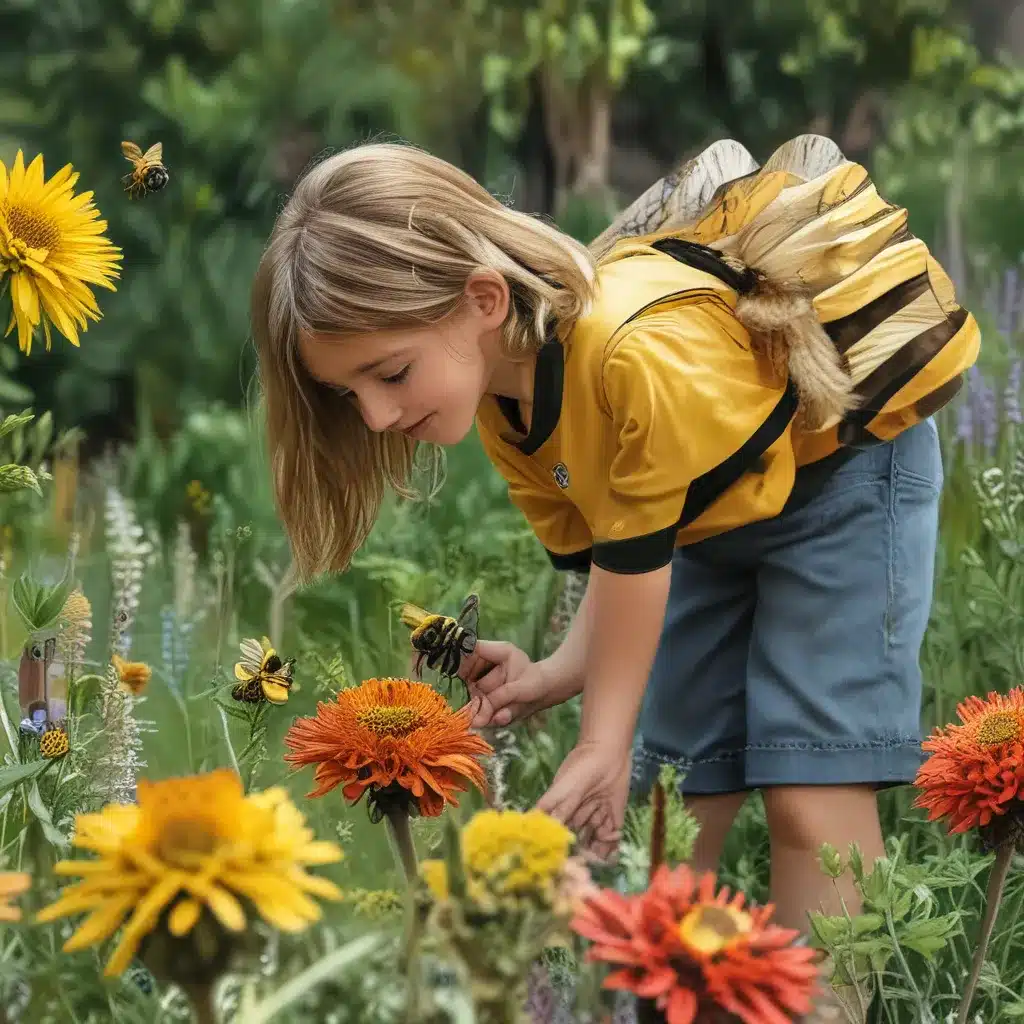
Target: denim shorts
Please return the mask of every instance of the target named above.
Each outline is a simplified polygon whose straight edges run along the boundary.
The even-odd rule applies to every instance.
[[[943,469],[936,427],[930,419],[905,431],[895,441],[864,450],[815,483],[813,466],[798,472],[794,501],[780,515],[676,550],[666,619],[641,712],[633,778],[640,792],[648,790],[661,764],[672,763],[685,772],[684,793],[717,794],[775,785],[872,784],[879,787],[911,782],[922,760],[920,740],[921,677],[919,655],[931,605]],[[801,488],[812,495],[800,502]]]

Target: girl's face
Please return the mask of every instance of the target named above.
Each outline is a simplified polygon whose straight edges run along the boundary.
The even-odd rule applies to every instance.
[[[350,398],[371,430],[401,432],[417,440],[443,445],[457,444],[471,431],[479,404],[504,360],[500,352],[500,329],[509,308],[508,285],[500,275],[489,273],[474,274],[467,283],[464,308],[438,324],[422,328],[378,331],[356,337],[313,337],[300,341],[300,355],[307,370],[315,379]]]

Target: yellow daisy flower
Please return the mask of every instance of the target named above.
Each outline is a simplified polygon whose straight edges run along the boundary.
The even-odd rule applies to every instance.
[[[18,922],[21,918],[21,909],[11,905],[9,900],[23,893],[30,887],[31,878],[27,873],[13,872],[0,872],[0,921],[11,922]]]
[[[51,324],[74,345],[79,346],[79,331],[87,330],[87,320],[98,321],[101,315],[90,284],[116,291],[112,281],[118,277],[121,251],[104,236],[107,226],[92,202],[92,191],[76,195],[73,190],[79,176],[69,163],[48,181],[44,180],[43,155],[38,155],[26,169],[20,149],[10,170],[0,161],[0,282],[9,284],[13,309],[5,337],[17,327],[19,347],[28,355],[36,328],[42,323],[47,351],[51,348]]]
[[[298,933],[321,917],[320,907],[310,896],[339,900],[342,892],[330,881],[307,873],[305,866],[340,861],[343,852],[333,843],[314,840],[303,816],[280,787],[246,797],[237,773],[223,768],[207,774],[138,784],[136,805],[109,804],[98,813],[77,815],[74,845],[97,853],[100,859],[60,861],[55,872],[84,878],[64,890],[59,899],[37,915],[40,923],[87,911],[89,915],[63,947],[68,953],[105,941],[125,923],[121,938],[106,967],[106,976],[119,976],[131,962],[144,938],[164,921],[171,937],[186,937],[207,911],[223,932],[241,933],[246,927],[246,911],[254,911],[274,927]]]

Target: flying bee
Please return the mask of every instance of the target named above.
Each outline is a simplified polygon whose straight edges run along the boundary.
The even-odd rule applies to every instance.
[[[287,702],[292,683],[292,676],[295,659],[282,660],[266,636],[259,642],[254,639],[243,639],[240,644],[243,659],[235,665],[234,674],[238,682],[232,690],[232,696],[235,700],[256,704],[265,700],[275,704],[283,704]]]
[[[416,675],[420,675],[424,659],[429,668],[438,670],[441,676],[451,681],[457,673],[463,656],[471,654],[476,648],[479,613],[479,597],[472,593],[466,600],[457,619],[436,613],[432,613],[409,603],[403,605],[400,613],[401,621],[412,629],[411,644],[417,655],[415,666]]]
[[[168,184],[169,176],[167,169],[163,164],[162,143],[155,143],[143,153],[139,146],[133,142],[123,141],[121,145],[123,156],[133,164],[133,171],[122,178],[130,198],[161,190]]]

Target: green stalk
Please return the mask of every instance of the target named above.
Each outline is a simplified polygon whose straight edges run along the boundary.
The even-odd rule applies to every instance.
[[[973,999],[976,990],[998,914],[1005,886],[1015,851],[1015,841],[1004,841],[998,848],[990,874],[986,895],[986,907],[981,926],[981,932],[974,956],[971,973],[967,983],[957,1017],[957,1024],[966,1024]]]
[[[399,866],[402,870],[410,887],[414,886],[418,877],[418,862],[410,824],[410,817],[407,809],[398,806],[389,808],[385,815],[393,852]]]

